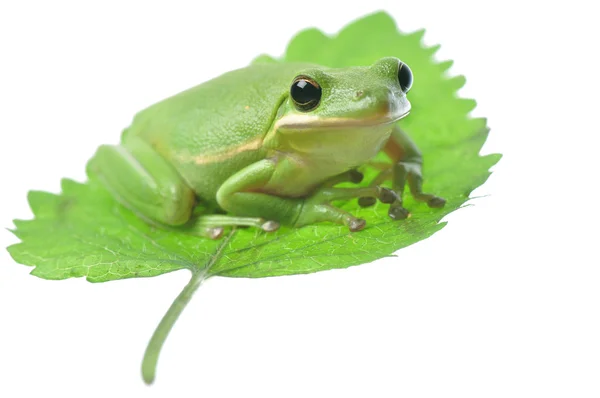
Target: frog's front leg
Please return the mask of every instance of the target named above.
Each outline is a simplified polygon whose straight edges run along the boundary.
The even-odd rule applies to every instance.
[[[429,207],[436,208],[440,208],[444,206],[446,202],[443,198],[422,191],[422,166],[423,160],[422,155],[418,148],[406,133],[395,126],[393,131],[391,137],[384,148],[384,150],[394,163],[390,169],[382,171],[373,182],[372,185],[377,185],[391,178],[393,189],[398,198],[390,207],[388,214],[392,219],[402,219],[407,218],[410,213],[403,206],[403,195],[405,186],[407,183],[413,197],[417,200],[426,202]],[[375,203],[371,198],[359,198],[359,204],[364,207]]]
[[[398,219],[402,219],[407,217],[409,213],[403,206],[402,200],[404,188],[407,182],[413,197],[417,200],[426,202],[429,207],[436,208],[440,208],[444,206],[446,202],[443,198],[422,191],[422,168],[423,158],[421,153],[416,145],[407,134],[395,126],[390,139],[385,146],[384,150],[393,161],[392,172],[392,185],[394,190],[400,199],[391,205],[388,213],[391,218]]]
[[[333,188],[328,185],[318,189],[309,196],[301,198],[280,197],[271,192],[266,192],[268,184],[274,179],[290,180],[288,183],[293,184],[293,170],[284,166],[278,169],[277,161],[273,159],[264,159],[245,168],[226,180],[217,193],[217,201],[224,210],[236,215],[248,217],[258,217],[271,220],[275,220],[284,224],[299,227],[324,221],[332,222],[345,225],[352,231],[357,231],[365,227],[365,221],[331,205],[330,201],[366,197],[375,197],[386,203],[392,203],[397,199],[396,195],[389,189],[378,187],[340,188]]]

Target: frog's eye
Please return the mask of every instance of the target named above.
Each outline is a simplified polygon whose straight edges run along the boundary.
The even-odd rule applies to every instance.
[[[398,69],[398,80],[401,88],[404,93],[408,92],[412,86],[413,80],[413,75],[411,70],[406,63],[400,62]]]
[[[297,76],[294,80],[291,86],[290,93],[292,99],[297,109],[306,112],[313,110],[318,106],[322,95],[322,90],[318,83],[306,76]]]

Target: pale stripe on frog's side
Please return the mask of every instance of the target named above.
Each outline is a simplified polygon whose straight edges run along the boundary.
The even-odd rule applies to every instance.
[[[220,151],[198,155],[182,152],[178,152],[173,156],[177,161],[185,163],[194,163],[197,165],[204,165],[214,163],[222,162],[240,153],[259,149],[262,145],[263,137],[259,136],[240,144],[227,147]]]

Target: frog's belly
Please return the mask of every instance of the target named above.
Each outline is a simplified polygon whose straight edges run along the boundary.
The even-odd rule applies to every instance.
[[[324,182],[330,178],[339,175],[368,161],[371,157],[364,159],[358,159],[352,162],[346,161],[346,162],[331,158],[321,158],[317,159],[309,157],[302,157],[295,154],[282,154],[279,158],[277,163],[276,170],[272,178],[261,191],[269,194],[285,197],[304,197],[309,196]],[[373,156],[378,153],[374,152]]]

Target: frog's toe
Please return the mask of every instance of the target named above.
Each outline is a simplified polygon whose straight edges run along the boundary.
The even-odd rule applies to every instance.
[[[354,218],[348,222],[348,227],[351,232],[356,232],[362,230],[366,226],[366,222],[364,219],[358,218]]]
[[[391,206],[388,212],[389,217],[395,220],[401,220],[410,217],[410,212],[406,209],[403,207],[399,205],[395,206]]]
[[[376,198],[372,197],[361,197],[358,199],[358,203],[360,207],[368,207],[373,206],[376,202]]]
[[[427,201],[427,205],[432,208],[441,208],[445,206],[446,202],[446,200],[445,199],[440,197],[434,196],[434,197],[430,199]]]
[[[271,221],[267,221],[261,225],[261,228],[266,232],[273,232],[279,229],[280,225],[277,221],[269,220]]]
[[[222,227],[212,227],[207,230],[207,236],[211,239],[215,240],[221,238],[224,232],[224,228]]]
[[[382,188],[384,187],[380,188],[379,200],[383,203],[385,203],[390,204],[395,202],[398,198],[397,194],[392,190],[388,188]]]
[[[350,182],[357,184],[361,182],[363,182],[362,181],[364,177],[363,173],[362,173],[357,170],[353,169],[349,171],[349,174]]]

